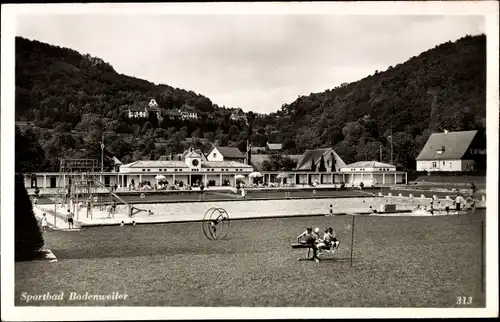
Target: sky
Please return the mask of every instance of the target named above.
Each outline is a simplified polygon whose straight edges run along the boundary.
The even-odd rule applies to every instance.
[[[483,16],[403,15],[302,15],[164,15],[76,14],[38,15],[21,15],[17,16],[16,35],[76,50],[81,53],[99,57],[113,66],[117,72],[154,82],[193,91],[208,97],[218,106],[237,107],[258,113],[276,112],[285,103],[291,103],[299,96],[331,89],[345,82],[354,82],[372,74],[377,70],[382,71],[447,41],[454,41],[464,36],[485,33],[485,22]]]

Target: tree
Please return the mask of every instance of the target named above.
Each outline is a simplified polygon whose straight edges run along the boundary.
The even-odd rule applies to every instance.
[[[15,128],[15,169],[16,173],[22,173],[40,171],[40,166],[45,163],[45,153],[44,151],[36,139],[36,138],[32,131],[27,131],[23,134],[17,125]]]
[[[14,211],[15,219],[15,223],[14,227],[15,231],[15,261],[28,260],[35,258],[37,251],[41,249],[44,245],[44,240],[34,213],[33,211],[32,204],[24,184],[24,179],[22,174],[16,174],[14,191],[15,195]]]
[[[314,158],[312,158],[311,163],[311,171],[314,172],[316,171],[316,164]]]

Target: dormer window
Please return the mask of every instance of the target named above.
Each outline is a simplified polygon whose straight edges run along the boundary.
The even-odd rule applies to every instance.
[[[445,147],[443,146],[436,151],[439,155],[440,154],[444,153],[445,149]]]

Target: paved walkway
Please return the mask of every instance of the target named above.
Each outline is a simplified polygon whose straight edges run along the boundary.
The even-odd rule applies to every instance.
[[[203,205],[198,202],[199,211],[170,211],[170,213],[149,215],[146,211],[140,212],[132,217],[128,217],[128,209],[122,206],[118,206],[116,215],[112,218],[108,218],[109,214],[106,210],[93,209],[92,218],[86,216],[86,209],[82,208],[75,215],[75,227],[85,227],[115,225],[126,224],[183,222],[192,221],[201,221],[205,211],[209,209],[212,205]],[[414,198],[394,196],[386,196],[375,198],[365,198],[370,201],[367,203],[362,203],[362,198],[339,198],[334,201],[334,215],[357,214],[370,214],[370,205],[379,212],[377,215],[384,216],[403,215],[416,216],[429,215],[423,212],[417,214],[410,212],[418,205],[425,206],[429,206],[431,198]],[[280,217],[303,216],[307,215],[312,216],[327,215],[330,209],[326,207],[323,213],[302,211],[298,213],[271,213],[264,211],[235,211],[227,210],[231,219],[270,218]],[[63,215],[67,209],[59,207],[57,209],[57,216],[54,216],[54,205],[39,205],[33,208],[37,217],[41,218],[43,212],[46,212],[49,224],[54,229],[59,229],[68,230],[68,225],[65,220]],[[447,204],[451,208],[453,200],[439,199],[434,202],[436,208],[444,208]],[[396,211],[380,213],[380,204],[396,204]],[[140,205],[146,210],[151,209],[144,205]],[[227,207],[234,207],[234,201],[232,205],[228,204]],[[478,207],[484,207],[485,205],[478,204]],[[456,214],[451,210],[450,215]],[[435,214],[444,214],[442,211]]]

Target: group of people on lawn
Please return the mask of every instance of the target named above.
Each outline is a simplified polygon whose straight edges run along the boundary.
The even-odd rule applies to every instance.
[[[311,227],[307,227],[305,231],[297,237],[297,242],[301,244],[307,244],[312,245],[313,253],[313,258],[316,259],[318,255],[321,255],[323,250],[327,251],[330,250],[333,252],[338,248],[340,242],[338,240],[332,227],[324,228],[324,234],[322,239],[320,236],[320,228],[315,228],[314,232]]]

